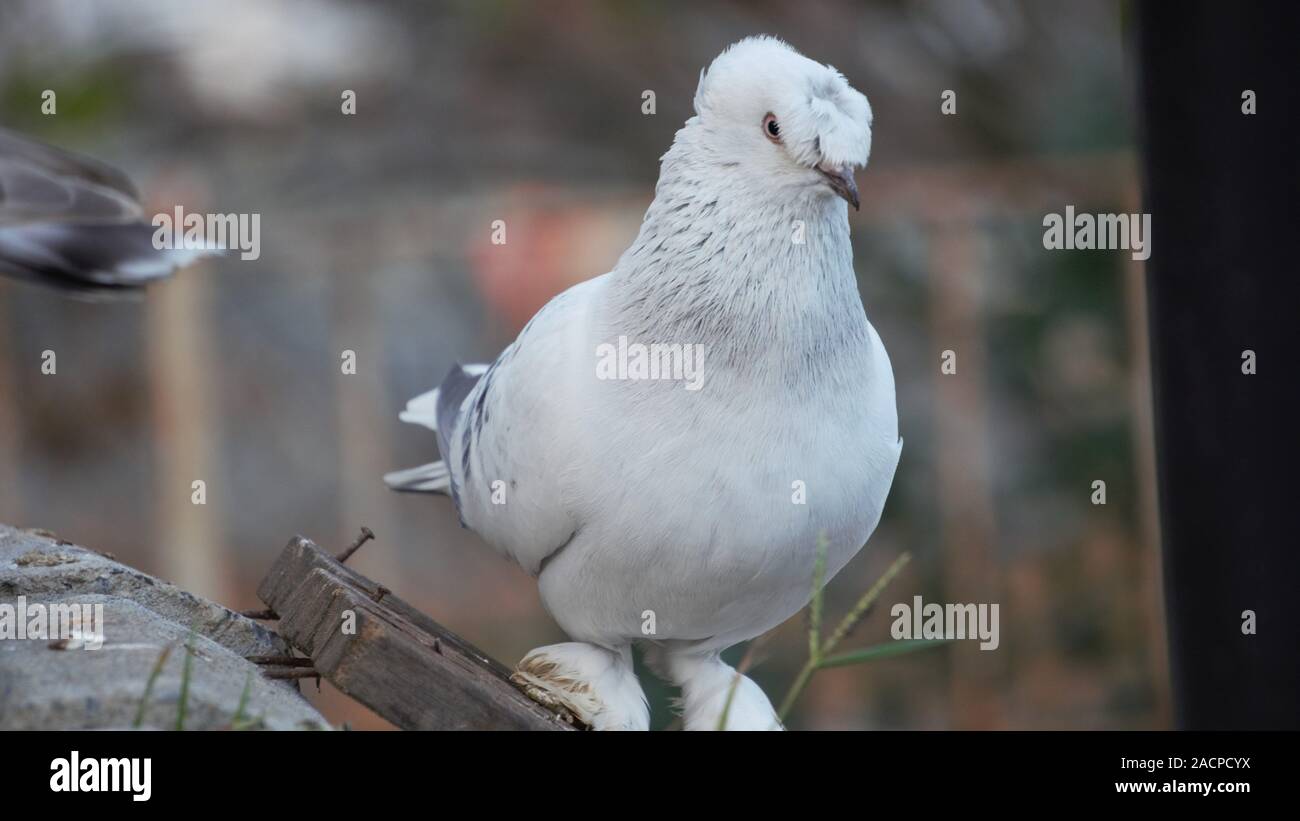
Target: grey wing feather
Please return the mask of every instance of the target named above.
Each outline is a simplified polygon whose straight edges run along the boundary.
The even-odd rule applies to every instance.
[[[450,460],[451,454],[450,442],[461,406],[483,375],[468,372],[460,364],[453,366],[440,385],[436,411],[437,423],[437,440],[444,460]]]
[[[166,252],[153,248],[153,227],[139,223],[117,224],[73,224],[53,222],[0,227],[0,269],[12,276],[72,287],[132,288],[168,276],[179,267],[212,252],[204,250],[176,249]]]
[[[485,374],[471,373],[458,364],[453,366],[440,385],[436,410],[438,445],[444,461],[449,469],[449,482],[452,499],[460,514],[460,499],[454,470],[450,470],[454,458],[451,444],[454,439],[455,428],[460,416],[461,406]],[[463,443],[462,472],[467,466],[471,444],[471,431],[467,429]]]
[[[135,188],[122,172],[92,159],[79,156],[0,129],[0,225],[51,220],[97,222],[138,220],[142,213]]]
[[[136,290],[150,281],[167,276],[198,258],[216,253],[216,249],[157,249],[152,243],[154,228],[142,221],[143,213],[135,189],[122,172],[94,160],[63,151],[0,129],[0,274],[34,281],[66,291],[100,296]]]

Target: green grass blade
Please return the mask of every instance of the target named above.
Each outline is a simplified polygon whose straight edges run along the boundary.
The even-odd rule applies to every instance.
[[[247,673],[235,714],[231,721],[231,729],[238,730],[244,729],[244,724],[249,723],[245,717],[245,713],[250,696],[252,676],[251,672]]]
[[[134,720],[132,725],[133,729],[139,729],[143,722],[148,703],[156,681],[160,674],[172,650],[172,645],[167,645],[160,653],[151,671]]]
[[[824,595],[825,576],[828,548],[828,541],[824,533],[820,533],[818,537],[815,556],[809,627],[809,658],[815,660],[819,658],[821,651],[821,636]]]
[[[894,657],[948,644],[951,640],[936,640],[915,639],[893,641],[821,659],[819,669],[848,666],[886,658]]]
[[[859,600],[851,611],[846,615],[832,634],[822,645],[823,654],[831,653],[839,643],[857,624],[892,581],[911,560],[910,552],[902,552],[875,583]]]
[[[192,663],[194,652],[193,644],[195,637],[195,632],[192,627],[184,647],[185,653],[182,671],[181,685],[175,731],[183,731],[186,714],[190,680],[192,671]]]

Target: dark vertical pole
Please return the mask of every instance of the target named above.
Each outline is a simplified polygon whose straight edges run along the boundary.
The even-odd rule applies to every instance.
[[[1152,255],[1147,264],[1155,393],[1156,435],[1172,677],[1179,725],[1191,729],[1300,727],[1300,401],[1300,83],[1300,3],[1151,2],[1137,6],[1146,207],[1152,215]],[[1251,349],[1257,358],[1257,374],[1243,375],[1243,352]],[[1257,114],[1242,114],[1245,90],[1255,91]],[[1243,634],[1243,611],[1255,613],[1255,635]]]

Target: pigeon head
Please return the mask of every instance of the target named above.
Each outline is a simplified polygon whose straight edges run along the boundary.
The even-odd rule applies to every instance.
[[[718,164],[746,172],[783,195],[839,196],[858,208],[858,193],[852,172],[867,163],[871,146],[873,112],[866,97],[852,87],[837,70],[803,56],[783,41],[768,36],[747,38],[729,47],[702,72],[694,102],[701,144]]]

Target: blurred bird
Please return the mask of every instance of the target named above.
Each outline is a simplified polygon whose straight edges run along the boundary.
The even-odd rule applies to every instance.
[[[35,281],[71,293],[98,297],[137,292],[150,282],[165,277],[198,258],[216,253],[217,249],[155,249],[153,242],[154,228],[145,221],[138,194],[124,174],[115,168],[0,129],[0,274]]]
[[[449,493],[464,524],[538,578],[543,603],[573,641],[535,649],[520,662],[515,680],[542,703],[563,706],[597,729],[646,729],[649,722],[645,696],[633,672],[631,644],[644,642],[652,668],[679,688],[686,729],[780,729],[778,717],[760,688],[720,659],[722,650],[768,631],[802,609],[810,598],[819,538],[826,539],[828,581],[856,554],[877,526],[900,455],[893,373],[884,346],[864,313],[854,274],[846,204],[859,205],[853,170],[867,163],[873,124],[869,102],[834,69],[809,60],[779,40],[759,36],[727,48],[701,75],[691,116],[662,160],[660,179],[638,235],[611,272],[566,290],[548,303],[492,365],[456,366],[437,389],[411,400],[400,419],[435,429],[443,460],[385,476],[393,489]],[[701,371],[691,377],[672,358],[692,351]],[[610,352],[628,360],[610,370]]]

